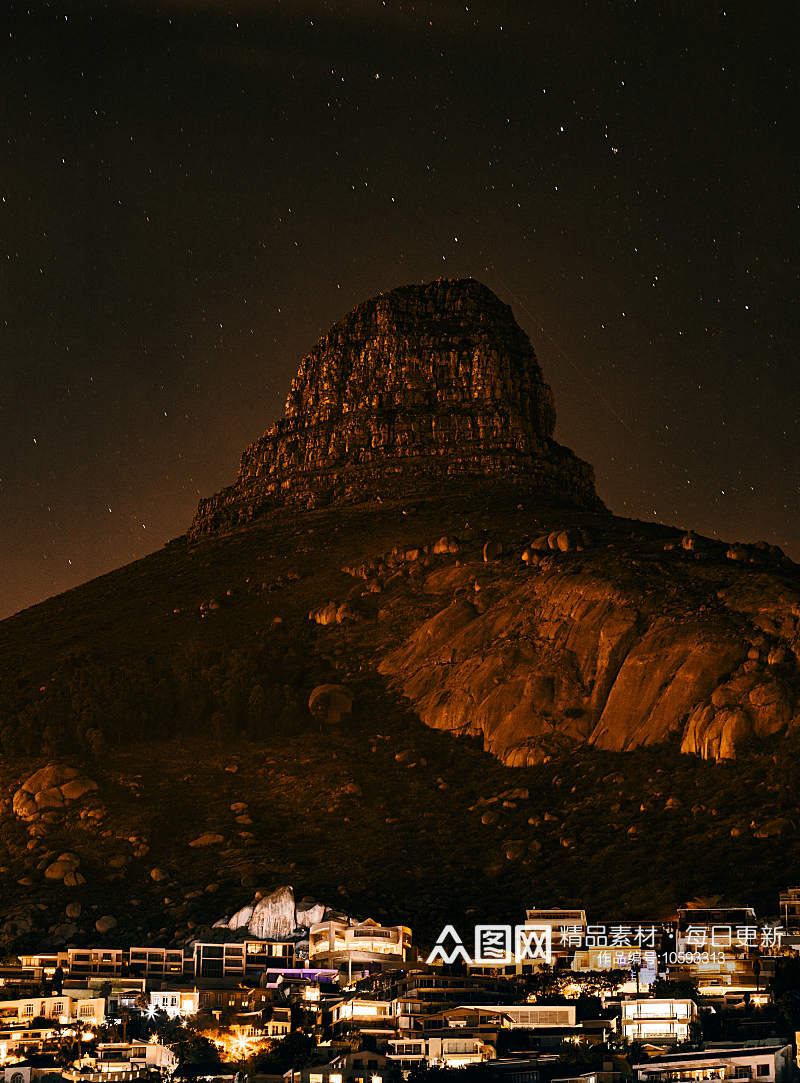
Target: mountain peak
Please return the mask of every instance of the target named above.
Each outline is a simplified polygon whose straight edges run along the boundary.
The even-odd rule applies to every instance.
[[[325,333],[301,362],[289,393],[284,416],[244,451],[235,484],[202,501],[190,532],[194,536],[232,528],[278,505],[313,507],[329,503],[353,503],[439,488],[450,481],[470,479],[503,479],[559,502],[600,510],[591,467],[553,440],[555,413],[552,392],[544,380],[532,346],[510,310],[488,287],[473,279],[440,279],[424,284],[403,286],[377,295],[353,309]]]

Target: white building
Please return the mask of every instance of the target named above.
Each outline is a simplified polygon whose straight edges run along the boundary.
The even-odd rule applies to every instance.
[[[62,1072],[63,1078],[73,1083],[121,1083],[146,1077],[154,1070],[163,1070],[170,1075],[177,1067],[177,1058],[167,1047],[151,1042],[125,1042],[121,1043],[98,1043],[95,1054],[85,1056],[71,1068]]]
[[[264,1032],[268,1038],[281,1038],[286,1036],[291,1031],[291,1009],[287,1007],[273,1007],[272,1011],[272,1015],[268,1022],[264,1025]]]
[[[196,990],[152,990],[149,994],[149,1003],[153,1013],[163,1011],[171,1018],[193,1015],[198,1012],[200,993]]]
[[[394,1034],[395,1028],[394,1002],[390,1001],[380,1001],[357,997],[340,1001],[332,1007],[331,1017],[333,1025],[350,1024],[358,1026],[363,1033],[372,1033],[377,1035]]]
[[[458,1068],[496,1058],[496,1051],[493,1046],[485,1043],[480,1037],[432,1037],[427,1040],[427,1059],[429,1065],[452,1068]]]
[[[552,958],[554,963],[560,958],[567,958],[579,947],[583,944],[586,935],[587,925],[586,911],[579,909],[545,908],[540,909],[527,909],[525,926],[537,928],[544,927],[549,929]],[[535,969],[537,963],[527,963],[523,961],[517,970],[523,972]]]
[[[525,1003],[518,1005],[499,1004],[489,1005],[468,1005],[460,1006],[460,1010],[469,1011],[486,1011],[506,1018],[501,1025],[512,1028],[574,1027],[576,1023],[576,1005],[554,1005]]]
[[[46,997],[29,997],[0,1001],[0,1020],[7,1025],[12,1023],[28,1025],[36,1018],[42,1018],[68,1024],[76,1021],[90,1025],[97,1025],[104,1022],[106,1003],[104,998],[78,995],[53,995]],[[79,994],[80,990],[72,990],[73,993]]]
[[[309,933],[309,962],[319,966],[360,969],[363,964],[373,963],[398,964],[410,959],[411,947],[411,930],[404,926],[384,927],[370,918],[363,922],[351,924],[339,921],[320,922],[312,926]]]
[[[752,1080],[758,1083],[786,1083],[791,1078],[792,1066],[792,1047],[775,1040],[743,1044],[726,1043],[697,1052],[669,1054],[632,1067],[641,1083],[704,1083],[709,1080]]]
[[[467,1036],[453,1037],[410,1038],[389,1041],[387,1056],[405,1071],[417,1065],[426,1064],[433,1067],[459,1068],[496,1058],[496,1051],[493,1046],[484,1042],[480,1037]]]
[[[632,1041],[663,1042],[670,1044],[689,1040],[691,1025],[697,1021],[697,1006],[692,999],[633,999],[622,1002],[621,1027],[624,1037]]]

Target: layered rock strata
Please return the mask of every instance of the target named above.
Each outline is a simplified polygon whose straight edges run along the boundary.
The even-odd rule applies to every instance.
[[[561,503],[601,510],[591,467],[553,439],[555,416],[552,392],[544,381],[533,348],[508,307],[476,280],[443,280],[398,288],[361,304],[330,329],[303,360],[290,389],[284,416],[243,452],[238,478],[231,486],[201,502],[189,535],[196,536],[234,527],[280,504],[314,508],[321,504],[393,497],[431,489],[454,479],[506,479]]]

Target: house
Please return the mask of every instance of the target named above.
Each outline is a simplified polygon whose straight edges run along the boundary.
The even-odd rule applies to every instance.
[[[249,939],[244,941],[224,943],[192,942],[181,949],[158,947],[131,947],[127,949],[85,948],[69,948],[55,952],[20,956],[21,970],[40,973],[50,979],[57,969],[74,978],[91,976],[149,978],[182,976],[188,978],[237,978],[258,981],[262,973],[269,968],[291,968],[295,966],[296,941],[266,941]]]
[[[270,1038],[281,1038],[286,1036],[291,1030],[291,1009],[287,1007],[274,1007],[270,1018],[264,1027],[265,1034]]]
[[[333,920],[312,925],[309,934],[309,963],[351,971],[355,969],[362,971],[369,968],[368,964],[396,966],[411,958],[411,930],[404,926],[383,926],[371,919],[352,924]]]
[[[221,985],[213,988],[202,987],[198,991],[199,1010],[207,1009],[218,1018],[225,1012],[237,1012],[251,1010],[263,1010],[273,1002],[273,994],[271,990],[244,987],[232,988]]]
[[[473,1036],[457,1037],[432,1037],[427,1040],[427,1056],[428,1064],[435,1067],[458,1068],[472,1064],[476,1064],[496,1058],[496,1051],[495,1047],[485,1042],[481,1037]]]
[[[233,978],[239,980],[249,979],[258,982],[265,971],[271,968],[292,968],[295,964],[295,943],[291,941],[268,941],[246,940],[241,942],[211,943],[197,941],[185,948],[184,975],[200,978]]]
[[[0,1065],[9,1060],[16,1060],[41,1053],[58,1037],[60,1026],[59,1022],[53,1021],[52,1025],[34,1027],[30,1026],[7,1026],[0,1021]]]
[[[0,1083],[31,1083],[33,1073],[31,1064],[27,1063],[25,1064],[3,1065],[0,1068]]]
[[[406,1037],[389,1040],[387,1047],[387,1056],[399,1066],[404,1073],[416,1067],[427,1065],[428,1047],[426,1039],[422,1037]]]
[[[459,1006],[475,1003],[485,1003],[508,994],[508,983],[503,979],[483,976],[445,975],[435,969],[430,971],[393,972],[375,975],[359,983],[359,991],[368,991],[395,1001],[395,1014],[408,1016],[433,1011],[446,1006]]]
[[[776,1040],[740,1044],[722,1043],[698,1052],[668,1054],[641,1064],[633,1064],[632,1068],[641,1083],[705,1083],[710,1080],[752,1080],[758,1083],[788,1083],[792,1075],[792,1046]]]
[[[87,1024],[97,1025],[103,1022],[105,1016],[106,1002],[104,997],[91,997],[87,991],[76,991],[83,996],[59,995],[44,997],[29,997],[11,1000],[0,1001],[0,1025],[20,1024],[29,1025],[35,1018],[51,1019],[63,1025],[78,1021]]]
[[[584,943],[587,929],[587,921],[586,912],[582,909],[547,908],[543,909],[526,909],[525,927],[543,927],[549,929],[551,948],[552,962],[557,965],[559,960],[571,957],[573,951]],[[521,960],[520,965],[521,972],[528,972],[535,968],[535,964]]]
[[[334,1059],[328,1064],[310,1068],[290,1070],[283,1074],[285,1083],[388,1083],[401,1077],[397,1065],[384,1054],[363,1050],[359,1052],[342,1054]]]
[[[692,1026],[697,1022],[697,1006],[692,999],[632,999],[621,1002],[621,1030],[624,1037],[631,1041],[642,1041],[670,1044],[689,1040]]]
[[[163,1011],[171,1018],[196,1014],[200,1006],[200,994],[198,990],[174,990],[151,990],[149,994],[149,1004],[153,1014],[159,1011]]]
[[[731,1003],[738,996],[740,1003],[744,1003],[744,993],[750,994],[750,1002],[754,1004],[765,1003],[768,999],[764,991],[775,973],[776,957],[762,954],[750,953],[736,948],[714,951],[688,952],[685,957],[686,962],[667,966],[670,980],[692,982],[704,998],[713,999],[720,1004]]]
[[[478,1011],[499,1013],[506,1017],[507,1021],[504,1025],[514,1028],[571,1027],[576,1026],[576,1005],[571,1005],[526,1004],[480,1004],[470,1006]]]
[[[499,1008],[472,1005],[446,1009],[442,1012],[423,1017],[422,1021],[425,1031],[440,1030],[447,1028],[465,1030],[473,1032],[496,1034],[497,1030],[512,1025],[510,1016],[505,1015],[503,1009]]]
[[[128,954],[128,974],[148,978],[166,977],[184,974],[184,952],[182,948],[145,947],[130,947]]]
[[[361,1032],[378,1036],[394,1036],[396,1024],[392,1001],[380,1001],[354,997],[334,1003],[331,1013],[331,1021],[334,1027],[340,1027],[344,1025],[356,1025]]]
[[[177,1066],[177,1058],[168,1048],[157,1043],[147,1042],[116,1042],[112,1043],[98,1043],[94,1054],[86,1054],[73,1067],[62,1072],[63,1078],[71,1083],[117,1083],[144,1078],[154,1071],[162,1070],[171,1074]]]
[[[67,948],[57,952],[34,955],[20,955],[21,967],[41,968],[47,977],[51,977],[57,968],[61,967],[64,973],[76,976],[101,975],[106,976],[122,975],[126,964],[126,953],[121,949],[91,948]]]

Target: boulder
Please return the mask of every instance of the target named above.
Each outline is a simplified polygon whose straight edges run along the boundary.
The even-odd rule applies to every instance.
[[[557,536],[556,541],[556,545],[559,551],[564,552],[572,551],[581,546],[582,539],[579,533],[573,530],[562,530]]]
[[[780,680],[767,680],[755,685],[749,692],[749,712],[753,718],[756,731],[759,736],[767,736],[782,730],[792,718],[793,710],[793,699],[787,687]]]
[[[205,832],[188,843],[191,848],[202,848],[219,845],[224,843],[224,836],[220,834],[212,832]]]
[[[78,856],[72,853],[64,853],[59,856],[57,860],[49,864],[45,870],[45,878],[53,880],[62,880],[70,873],[74,873],[80,864],[80,860]]]
[[[324,684],[315,687],[309,697],[308,706],[311,713],[314,717],[327,724],[334,724],[340,722],[344,715],[351,714],[354,698],[352,692],[343,684]]]
[[[232,931],[236,931],[242,928],[248,927],[254,911],[255,904],[251,904],[243,907],[234,914],[227,923],[227,927]]]
[[[686,532],[681,539],[681,546],[683,550],[697,552],[703,551],[709,548],[711,544],[708,539],[690,530]]]
[[[22,785],[22,789],[33,794],[59,786],[78,777],[79,773],[76,768],[58,763],[51,763],[37,770]]]
[[[794,831],[794,826],[790,820],[784,817],[777,817],[758,825],[754,825],[754,836],[758,838],[770,838],[788,835]]]
[[[264,896],[256,902],[247,927],[251,934],[261,939],[283,939],[290,935],[296,927],[295,902],[292,886],[282,886]]]
[[[12,808],[15,815],[20,819],[30,822],[40,819],[58,819],[61,812],[91,792],[98,789],[97,782],[81,774],[76,768],[61,763],[51,763],[39,769],[24,781],[13,797]]]
[[[78,800],[86,794],[98,789],[98,784],[93,780],[86,778],[77,778],[67,782],[60,787],[61,794],[66,801],[71,801]]]
[[[339,610],[340,607],[334,601],[330,601],[314,609],[309,612],[309,619],[317,624],[324,626],[331,625],[337,623]]]
[[[95,923],[95,928],[98,933],[104,935],[117,927],[117,919],[111,915],[102,915]]]
[[[79,930],[78,926],[72,923],[62,923],[53,927],[51,931],[55,940],[62,943],[73,939],[78,934]]]
[[[748,562],[751,558],[750,550],[746,546],[736,543],[730,546],[726,552],[726,558],[730,560],[741,562]]]
[[[682,741],[681,751],[693,753],[707,759],[736,759],[737,744],[753,734],[753,726],[751,716],[739,707],[724,707],[716,710],[712,705],[696,707],[690,714]]]
[[[41,809],[58,808],[64,807],[65,801],[61,789],[57,787],[53,787],[48,789],[37,792],[34,797],[37,806]]]
[[[792,660],[792,652],[782,645],[771,649],[768,655],[767,662],[769,666],[784,666]]]
[[[325,905],[315,902],[313,899],[305,898],[296,903],[296,915],[295,913],[296,926],[300,928],[309,928],[313,925],[322,921],[325,913]]]

